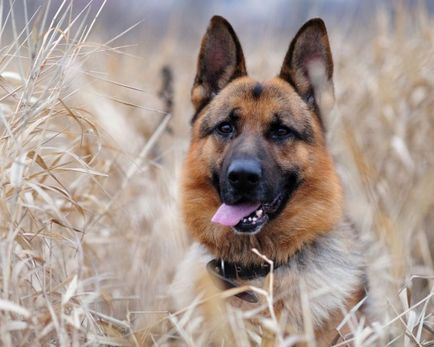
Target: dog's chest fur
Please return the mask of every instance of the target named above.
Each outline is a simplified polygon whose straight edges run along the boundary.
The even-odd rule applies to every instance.
[[[318,329],[335,315],[348,310],[348,303],[357,290],[363,288],[364,268],[361,245],[354,230],[350,224],[342,223],[327,235],[319,238],[313,243],[306,246],[291,258],[288,263],[274,271],[274,299],[276,304],[285,316],[289,324],[297,331],[303,331],[303,311],[300,299],[302,295],[307,295],[314,328]],[[175,300],[179,306],[187,306],[197,294],[197,273],[204,269],[207,263],[213,257],[200,245],[195,243],[189,251],[184,261],[180,265],[173,286],[173,293],[177,293]],[[252,304],[234,297],[231,301],[232,305],[245,309],[252,309],[261,304]],[[264,278],[259,278],[254,280],[237,282],[240,286],[246,284],[262,288],[264,287]]]

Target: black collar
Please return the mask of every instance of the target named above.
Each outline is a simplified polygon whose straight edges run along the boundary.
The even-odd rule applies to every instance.
[[[267,276],[271,269],[270,263],[254,264],[247,266],[243,266],[237,263],[233,263],[221,260],[222,259],[214,259],[207,263],[207,270],[218,287],[225,289],[235,288],[238,287],[234,280],[252,280],[258,278]],[[238,297],[243,300],[253,303],[257,303],[258,299],[254,292],[250,291],[246,291],[236,295]],[[274,265],[274,270],[283,264],[281,264],[278,263]]]

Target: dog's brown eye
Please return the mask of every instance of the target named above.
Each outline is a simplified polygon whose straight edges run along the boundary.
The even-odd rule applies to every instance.
[[[292,135],[292,133],[290,129],[288,127],[284,126],[278,126],[271,130],[271,137],[276,140],[279,140],[284,139]]]
[[[232,134],[234,130],[234,128],[232,124],[228,122],[221,122],[217,127],[217,131],[221,134],[226,136]]]

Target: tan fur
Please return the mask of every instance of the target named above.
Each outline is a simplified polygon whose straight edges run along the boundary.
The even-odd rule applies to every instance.
[[[254,100],[249,92],[254,86],[256,82],[247,76],[236,80],[215,97],[213,104],[198,118],[193,127],[192,142],[184,168],[182,187],[182,206],[187,225],[194,238],[209,248],[210,252],[216,256],[231,261],[250,263],[261,261],[249,251],[255,247],[263,254],[280,262],[284,262],[305,243],[330,230],[342,217],[342,196],[341,187],[331,158],[324,144],[324,137],[317,121],[291,86],[278,78],[262,83],[264,89],[259,100]],[[289,143],[283,148],[275,148],[272,153],[276,161],[288,167],[296,163],[302,170],[304,183],[291,200],[290,204],[280,216],[265,226],[264,231],[252,237],[235,235],[230,228],[210,224],[211,218],[221,203],[218,194],[212,186],[210,167],[215,163],[219,164],[226,154],[226,148],[222,148],[212,137],[200,138],[200,129],[203,119],[211,113],[215,118],[226,116],[230,108],[240,108],[239,116],[243,119],[243,127],[246,135],[258,142],[263,130],[276,110],[289,112],[293,117],[294,123],[311,122],[315,139],[314,145],[297,142]]]
[[[304,326],[300,295],[307,295],[316,337],[320,345],[328,345],[336,334],[335,328],[345,312],[360,299],[364,282],[362,250],[355,231],[344,219],[342,189],[332,158],[326,147],[324,131],[318,108],[314,107],[313,96],[318,106],[326,102],[328,109],[333,102],[333,87],[332,82],[333,64],[325,26],[319,19],[305,24],[292,42],[279,76],[260,83],[248,77],[240,44],[231,26],[222,17],[214,17],[203,40],[198,62],[198,70],[192,91],[192,101],[197,111],[193,121],[191,145],[184,166],[182,178],[182,210],[188,230],[196,242],[180,267],[172,288],[178,306],[187,305],[196,296],[199,280],[197,273],[203,273],[206,263],[214,257],[246,265],[262,263],[262,259],[252,252],[252,247],[275,262],[285,264],[274,271],[275,310],[279,311],[295,334],[303,332]],[[238,235],[231,228],[211,223],[211,219],[222,202],[213,182],[213,168],[222,166],[224,159],[234,150],[250,153],[254,147],[264,152],[271,163],[286,171],[296,168],[302,180],[281,213],[267,223],[259,233],[254,235]],[[264,136],[264,129],[268,129],[277,114],[285,119],[294,130],[308,133],[309,140],[292,139],[278,145]],[[230,113],[237,117],[237,138],[230,141],[223,141],[206,130],[227,119]],[[243,310],[258,306],[233,297],[231,304]],[[264,278],[238,283],[262,287]],[[316,71],[309,70],[312,59],[322,72],[322,77],[315,76]],[[307,290],[300,294],[301,286]]]

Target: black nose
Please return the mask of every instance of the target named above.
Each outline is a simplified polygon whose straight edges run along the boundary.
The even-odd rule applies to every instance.
[[[259,162],[253,159],[237,159],[232,161],[232,162],[229,166],[227,174],[228,179],[233,188],[242,191],[250,190],[256,188],[259,184],[262,175],[262,171],[261,166]]]

